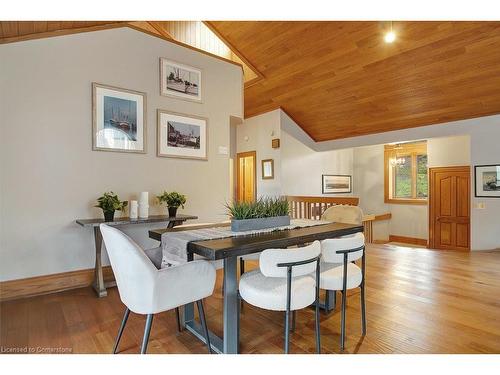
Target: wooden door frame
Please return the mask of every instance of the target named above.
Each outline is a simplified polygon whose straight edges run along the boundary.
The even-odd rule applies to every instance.
[[[236,197],[238,201],[239,199],[240,169],[240,159],[243,158],[251,156],[254,158],[254,168],[253,172],[254,178],[253,177],[254,185],[254,201],[256,200],[257,194],[257,162],[256,151],[246,151],[248,152],[244,152],[238,153],[236,155],[236,165],[237,171],[236,192]]]
[[[468,249],[462,250],[463,251],[470,251],[471,245],[471,199],[471,189],[470,184],[472,183],[471,172],[471,166],[452,166],[450,167],[435,167],[429,168],[428,173],[428,184],[429,188],[428,199],[428,223],[429,237],[428,248],[435,249],[434,222],[433,220],[434,216],[434,208],[432,192],[435,178],[435,174],[440,171],[446,171],[451,172],[455,171],[459,172],[463,172],[467,171],[469,174],[469,197],[468,214],[469,220],[468,243]],[[456,250],[461,252],[461,248]]]

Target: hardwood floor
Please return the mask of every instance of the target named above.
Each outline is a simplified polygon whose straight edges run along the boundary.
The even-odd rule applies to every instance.
[[[500,252],[457,252],[407,248],[390,245],[369,245],[367,253],[367,306],[368,334],[363,338],[360,334],[359,290],[351,291],[348,296],[346,353],[500,353]],[[109,289],[108,297],[97,299],[90,287],[76,290],[0,303],[1,334],[1,352],[30,349],[35,352],[110,353],[121,320],[124,307],[120,301],[116,288]],[[283,314],[261,310],[245,304],[241,315],[241,353],[283,353]],[[206,347],[186,331],[177,334],[174,310],[155,316],[147,353],[206,353]],[[298,311],[296,331],[291,335],[291,353],[315,353],[313,309]],[[338,309],[328,315],[321,314],[322,353],[339,353],[340,314]],[[145,321],[144,317],[131,314],[120,345],[121,353],[138,353]],[[220,290],[221,274],[219,272],[217,290],[205,303],[209,328],[221,336],[222,312],[222,300]]]

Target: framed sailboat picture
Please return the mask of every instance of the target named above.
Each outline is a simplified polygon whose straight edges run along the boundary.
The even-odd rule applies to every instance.
[[[93,150],[102,151],[112,151],[142,153],[146,152],[146,93],[96,83],[92,83],[93,103],[92,107],[93,117]]]
[[[177,98],[202,103],[202,71],[199,69],[172,61],[164,58],[160,58],[160,94],[164,96],[176,97]]]
[[[207,140],[208,130],[208,120],[207,118],[166,111],[158,109],[157,112],[158,119],[157,128],[157,156],[162,157],[168,157],[207,160],[207,156],[208,144]]]

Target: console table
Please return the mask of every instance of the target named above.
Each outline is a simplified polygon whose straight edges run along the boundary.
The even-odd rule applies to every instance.
[[[107,296],[106,287],[115,286],[114,282],[105,284],[103,276],[101,253],[102,245],[102,237],[98,226],[103,223],[112,226],[116,226],[140,224],[146,224],[168,222],[167,228],[172,228],[183,223],[187,220],[193,220],[198,218],[197,216],[185,215],[180,214],[174,217],[170,217],[166,215],[154,215],[147,218],[131,219],[127,217],[121,218],[117,218],[110,222],[105,222],[105,220],[101,218],[97,219],[77,219],[75,222],[83,227],[92,227],[94,232],[95,250],[96,254],[94,280],[92,285],[99,298]]]

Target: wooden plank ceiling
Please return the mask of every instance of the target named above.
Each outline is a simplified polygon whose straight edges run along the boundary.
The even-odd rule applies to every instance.
[[[316,142],[439,123],[500,113],[500,22],[395,22],[393,26],[398,38],[393,44],[386,44],[382,38],[391,25],[387,22],[256,22],[224,21],[204,23],[231,48],[230,60],[243,64],[245,71],[245,118],[282,107]],[[12,22],[1,21],[0,26],[0,43],[10,42],[127,25],[165,38],[180,39],[180,43],[189,43],[193,23],[142,21],[137,22],[85,21]],[[212,36],[205,44],[209,45],[216,37]]]
[[[281,107],[316,141],[323,141],[439,123],[500,113],[500,22],[395,22],[393,26],[398,38],[391,44],[384,43],[383,36],[390,26],[389,22],[240,22],[208,22],[213,29],[233,46],[263,74],[264,78],[245,89],[245,118]]]
[[[16,41],[27,40],[36,38],[53,36],[70,33],[74,33],[82,31],[87,31],[96,30],[100,28],[106,28],[112,25],[118,25],[124,22],[108,21],[0,21],[0,42],[4,43]]]
[[[247,61],[232,50],[231,46],[229,46],[202,21],[101,21],[97,22],[91,21],[0,21],[0,44],[69,34],[99,30],[116,27],[128,26],[141,31],[188,46],[207,53],[236,63],[242,66],[243,70],[245,83],[249,84],[258,81],[261,77],[260,73]]]

